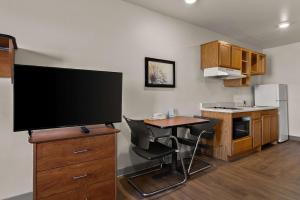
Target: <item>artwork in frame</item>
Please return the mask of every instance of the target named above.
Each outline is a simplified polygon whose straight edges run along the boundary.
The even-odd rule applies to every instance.
[[[145,87],[160,87],[171,88],[175,88],[175,62],[166,60],[152,58],[146,57],[145,60]]]

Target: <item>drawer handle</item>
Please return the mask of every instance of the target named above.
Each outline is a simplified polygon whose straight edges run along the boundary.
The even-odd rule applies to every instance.
[[[88,152],[90,150],[86,149],[81,150],[75,151],[72,153],[76,154],[79,154]]]
[[[80,176],[75,176],[74,175],[73,180],[77,180],[85,178],[89,175],[85,174]]]

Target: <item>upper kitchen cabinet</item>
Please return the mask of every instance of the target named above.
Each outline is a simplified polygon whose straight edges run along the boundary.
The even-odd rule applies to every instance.
[[[266,71],[266,57],[264,54],[256,52],[252,50],[248,49],[226,42],[217,40],[219,41],[214,41],[201,45],[201,67],[204,71],[204,77],[213,77],[220,78],[224,79],[224,87],[236,87],[251,86],[251,76],[258,75],[264,75]]]
[[[226,67],[230,68],[231,66],[231,45],[225,42],[218,41],[220,42],[218,42],[219,50],[219,66]]]
[[[202,69],[214,67],[221,67],[230,68],[231,66],[231,45],[228,43],[221,41],[214,41],[201,45],[201,65]]]
[[[266,70],[266,56],[263,54],[259,53],[251,52],[251,75],[264,75]]]
[[[16,39],[12,36],[8,35],[0,34],[0,77],[8,78],[12,76],[12,68],[14,64],[15,52],[15,51],[17,48]]]
[[[237,46],[232,46],[231,49],[231,68],[239,70],[243,69],[242,68],[242,48],[241,48]]]

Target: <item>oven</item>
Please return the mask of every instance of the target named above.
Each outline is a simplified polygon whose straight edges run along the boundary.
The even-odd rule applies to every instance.
[[[232,139],[234,140],[245,137],[249,136],[251,132],[251,117],[241,117],[237,118],[233,118],[233,124],[232,135]]]

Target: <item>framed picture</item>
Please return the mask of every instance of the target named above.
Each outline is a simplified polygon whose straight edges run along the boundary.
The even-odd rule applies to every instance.
[[[164,60],[146,57],[145,60],[145,87],[160,87],[171,88],[175,88],[175,62],[173,61]]]

